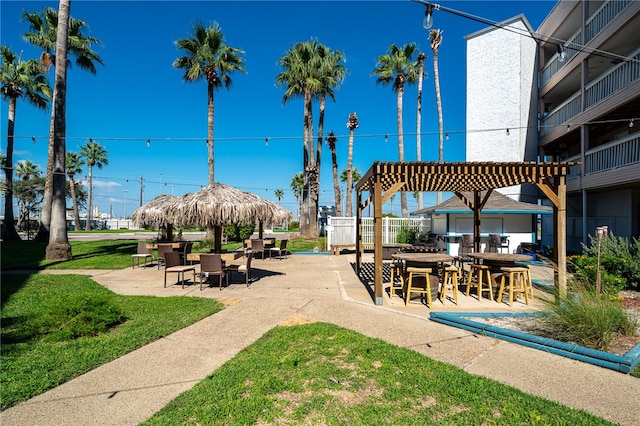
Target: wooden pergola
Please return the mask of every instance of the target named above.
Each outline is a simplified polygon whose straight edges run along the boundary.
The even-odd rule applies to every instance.
[[[359,275],[362,267],[361,227],[362,211],[373,202],[374,220],[374,269],[375,301],[376,305],[382,305],[383,297],[382,270],[382,205],[398,191],[411,192],[453,192],[473,211],[474,237],[477,252],[480,248],[481,211],[493,189],[525,184],[535,184],[553,205],[554,221],[554,236],[553,259],[557,266],[555,277],[555,285],[560,295],[566,294],[566,177],[571,167],[577,164],[573,162],[530,163],[512,162],[497,163],[492,162],[442,163],[430,162],[375,162],[356,185],[357,202],[356,253],[356,271]],[[363,201],[363,192],[369,192],[368,198]],[[463,192],[472,193],[473,197],[464,196]]]

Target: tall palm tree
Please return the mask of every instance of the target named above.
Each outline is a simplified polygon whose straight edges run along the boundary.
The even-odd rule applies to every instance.
[[[80,147],[82,156],[86,159],[86,163],[88,167],[88,196],[87,219],[85,230],[90,230],[92,216],[93,176],[93,166],[97,167],[101,169],[103,166],[108,165],[107,153],[104,147],[90,139],[85,145]]]
[[[359,127],[359,121],[355,112],[351,112],[349,116],[346,126],[349,130],[348,155],[347,166],[347,173],[346,206],[345,208],[347,217],[351,217],[353,213],[352,192],[353,194],[353,174],[349,172],[352,170],[353,149],[354,135],[355,129]]]
[[[0,46],[0,58],[2,62],[0,66],[0,89],[3,97],[9,100],[7,134],[7,146],[3,164],[6,178],[4,191],[5,197],[4,223],[6,227],[5,240],[21,240],[16,230],[13,206],[13,163],[15,115],[18,98],[24,98],[31,104],[43,110],[47,107],[52,92],[46,77],[42,72],[37,60],[24,61],[20,58],[6,46]]]
[[[290,183],[290,187],[293,191],[295,197],[298,204],[298,219],[299,221],[302,209],[301,196],[303,191],[304,185],[304,173],[300,172],[295,174]]]
[[[438,163],[443,163],[443,118],[440,87],[438,65],[438,54],[439,48],[442,42],[442,35],[443,31],[439,29],[434,29],[429,32],[429,36],[431,43],[431,47],[433,54],[434,80],[438,119],[439,149]],[[437,204],[439,205],[442,201],[442,192],[437,192]]]
[[[303,101],[303,159],[304,181],[302,191],[302,205],[300,217],[300,229],[303,236],[309,238],[317,237],[317,226],[312,226],[311,219],[317,217],[317,209],[311,210],[315,206],[310,203],[310,199],[317,190],[318,182],[314,179],[319,175],[315,158],[312,119],[312,101],[314,94],[320,93],[323,86],[318,69],[320,64],[318,50],[326,49],[315,38],[308,41],[295,43],[278,62],[283,71],[276,75],[275,83],[286,90],[282,100],[283,104],[292,99],[302,97]]]
[[[53,142],[52,197],[49,236],[49,242],[46,248],[45,257],[49,260],[68,260],[72,258],[72,251],[68,239],[66,220],[66,172],[65,168],[66,154],[66,97],[68,37],[70,4],[71,0],[60,0],[59,4],[58,25],[56,44],[53,108],[54,113],[53,122]]]
[[[42,49],[40,61],[46,72],[56,63],[56,48],[59,17],[59,12],[53,8],[48,7],[39,12],[24,12],[22,16],[23,20],[29,23],[29,31],[23,35],[24,40]],[[96,64],[104,65],[103,61],[93,49],[94,45],[102,46],[101,40],[86,34],[88,27],[85,21],[69,16],[65,28],[67,32],[67,56],[75,56],[75,64],[81,69],[96,75]],[[48,156],[45,185],[44,202],[39,229],[35,239],[39,241],[49,241],[53,188],[54,122],[55,113],[53,104],[52,106],[49,135]],[[53,95],[55,98],[55,86]]]
[[[82,173],[82,167],[85,163],[85,162],[80,153],[70,152],[66,152],[66,160],[65,164],[67,176],[69,177],[69,183],[73,206],[74,220],[74,224],[75,230],[80,230],[81,228],[76,192],[76,186],[75,175]]]
[[[317,144],[317,168],[318,172],[316,178],[318,184],[314,186],[319,189],[320,174],[321,166],[325,109],[326,98],[327,94],[335,103],[335,90],[344,80],[347,70],[344,65],[345,57],[343,52],[338,50],[333,51],[325,46],[320,45],[318,49],[318,77],[321,83],[318,95],[319,99],[319,114]],[[311,198],[313,205],[312,210],[317,211],[319,203],[319,191],[316,191]]]
[[[427,55],[422,52],[418,53],[418,85],[417,108],[416,131],[416,161],[421,162],[421,129],[422,107],[422,90],[424,71],[424,61]],[[422,192],[418,192],[417,197],[418,209],[423,209],[423,196]]]
[[[351,168],[351,173],[349,173],[349,169],[344,169],[341,174],[340,178],[341,182],[347,184],[347,199],[349,199],[349,192],[351,192],[349,188],[348,181],[355,182],[359,181],[362,177],[361,173],[354,167]],[[345,208],[347,216],[351,216],[349,206]]]
[[[341,195],[339,184],[338,175],[338,170],[336,148],[337,138],[333,131],[329,131],[329,133],[326,139],[328,145],[331,152],[332,160],[332,169],[334,188],[334,196],[336,212],[336,216],[342,216]]]
[[[207,84],[207,102],[208,120],[207,124],[208,172],[209,185],[214,184],[214,91],[222,86],[229,89],[232,83],[231,74],[237,71],[245,74],[243,54],[243,50],[225,44],[223,31],[216,21],[207,28],[202,22],[198,21],[193,24],[191,37],[176,40],[175,43],[184,55],[176,59],[173,63],[173,67],[184,71],[183,82],[196,82],[204,79]]]
[[[402,117],[403,97],[405,84],[411,84],[416,82],[418,78],[417,62],[412,61],[412,56],[416,52],[417,48],[416,44],[412,42],[399,47],[394,44],[390,45],[387,53],[378,57],[377,62],[372,74],[377,77],[376,84],[391,85],[391,90],[397,93],[397,122],[398,144],[399,161],[404,162],[403,126]],[[407,197],[404,191],[401,194],[401,201],[402,217],[408,217]]]

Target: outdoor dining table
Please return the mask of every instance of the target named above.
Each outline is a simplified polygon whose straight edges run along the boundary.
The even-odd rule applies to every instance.
[[[404,261],[406,267],[432,268],[432,275],[438,275],[439,267],[442,263],[453,261],[454,257],[450,255],[442,253],[397,253],[392,255],[392,259]]]
[[[228,252],[219,253],[223,262],[232,262],[242,256],[243,256],[243,251],[232,251]],[[186,259],[188,263],[196,262],[200,262],[200,254],[210,254],[208,253],[188,253]]]

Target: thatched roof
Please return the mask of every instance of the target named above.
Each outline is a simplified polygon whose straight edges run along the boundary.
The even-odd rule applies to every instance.
[[[497,191],[492,191],[486,203],[482,209],[482,214],[552,214],[554,210],[549,206],[545,206],[517,201]],[[435,214],[440,214],[455,213],[462,214],[467,213],[472,214],[473,210],[463,203],[456,195],[438,205],[424,208],[410,213],[411,216],[421,216]],[[472,198],[472,193],[462,193],[468,198]],[[481,198],[483,198],[487,191],[481,191]]]
[[[154,199],[135,210],[132,216],[133,223],[137,225],[150,224],[166,224],[167,222],[166,209],[179,198],[175,196],[167,194],[160,194],[154,198]]]
[[[166,211],[168,219],[175,225],[182,226],[195,225],[209,228],[229,224],[247,224],[255,221],[266,223],[280,223],[284,221],[293,219],[293,214],[270,201],[251,193],[243,191],[222,183],[214,183],[196,192],[187,194],[178,199],[169,205]]]

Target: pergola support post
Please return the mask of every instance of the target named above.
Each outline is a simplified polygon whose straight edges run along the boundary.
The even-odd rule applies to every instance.
[[[378,307],[383,305],[383,295],[384,291],[382,282],[383,268],[382,253],[383,255],[382,238],[382,185],[380,175],[376,175],[374,185],[373,201],[374,207],[374,269],[375,303]]]

